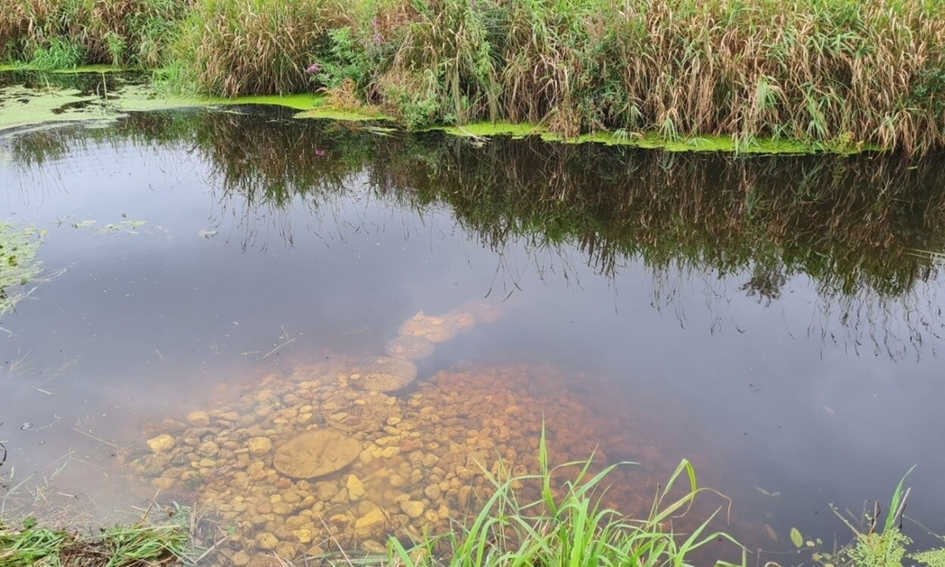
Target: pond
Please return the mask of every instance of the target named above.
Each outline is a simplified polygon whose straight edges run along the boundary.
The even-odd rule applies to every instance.
[[[719,523],[753,550],[788,553],[794,526],[808,538],[846,542],[850,533],[830,508],[859,515],[867,499],[885,500],[912,465],[906,529],[919,542],[932,543],[925,530],[945,532],[941,431],[945,430],[940,267],[925,253],[945,248],[945,170],[937,158],[905,163],[886,155],[739,158],[706,154],[674,154],[595,145],[549,144],[529,139],[459,139],[436,133],[406,134],[372,126],[293,119],[290,111],[246,105],[219,109],[131,112],[116,118],[8,131],[0,137],[0,206],[3,221],[43,231],[41,279],[2,321],[0,385],[1,496],[5,513],[71,514],[72,521],[113,522],[152,502],[190,504],[228,532],[224,558],[330,552],[333,542],[370,551],[390,533],[405,538],[450,527],[494,476],[537,467],[538,441],[544,428],[553,461],[638,462],[619,469],[607,501],[628,512],[646,512],[655,491],[684,457],[694,463],[701,482],[732,499],[706,499],[705,510],[724,507]],[[298,442],[308,454],[334,455],[325,470],[312,471],[286,447]],[[307,431],[333,431],[339,436],[305,445]]]

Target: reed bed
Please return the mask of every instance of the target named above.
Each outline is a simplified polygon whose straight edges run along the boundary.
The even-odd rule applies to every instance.
[[[767,0],[280,0],[15,0],[0,15],[0,60],[23,60],[49,66],[97,62],[153,66],[165,62],[182,85],[208,94],[229,96],[295,92],[316,89],[355,91],[361,102],[378,104],[410,127],[500,119],[539,123],[566,137],[592,131],[614,131],[626,137],[655,132],[668,140],[709,135],[732,136],[741,147],[761,138],[788,139],[847,150],[876,145],[910,154],[942,148],[945,135],[945,0],[803,0],[791,3]]]
[[[189,0],[6,0],[0,14],[0,62],[24,61],[36,67],[52,69],[64,69],[91,64],[101,64],[139,68],[154,68],[164,63],[170,41],[178,24],[189,4]]]

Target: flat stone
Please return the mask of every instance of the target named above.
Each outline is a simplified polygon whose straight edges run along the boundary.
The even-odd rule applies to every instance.
[[[387,392],[398,390],[410,384],[417,376],[417,367],[413,362],[404,359],[391,357],[379,357],[366,367],[361,379],[357,382],[357,386],[370,391]]]
[[[352,463],[359,455],[362,450],[361,442],[337,431],[326,429],[305,433],[294,438],[277,449],[273,459],[273,467],[281,473],[294,478],[307,479],[321,477],[340,470]]]
[[[404,322],[399,329],[399,335],[404,336],[411,336],[423,338],[435,343],[443,342],[454,337],[456,333],[456,329],[451,326],[443,323],[447,322],[443,318],[435,316],[428,316],[420,312]]]
[[[392,357],[405,359],[413,361],[422,360],[432,355],[435,349],[435,343],[423,337],[409,335],[405,335],[387,341],[384,348],[386,354]]]

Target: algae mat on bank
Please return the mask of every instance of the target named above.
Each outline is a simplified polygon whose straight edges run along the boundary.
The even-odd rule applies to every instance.
[[[24,72],[20,70],[0,71],[0,131],[26,128],[54,122],[110,121],[129,112],[152,111],[196,107],[244,105],[261,105],[280,106],[299,111],[316,111],[323,98],[313,94],[305,94],[289,96],[259,96],[234,99],[206,98],[176,95],[163,92],[147,79],[133,73],[84,71],[66,74],[56,73]]]

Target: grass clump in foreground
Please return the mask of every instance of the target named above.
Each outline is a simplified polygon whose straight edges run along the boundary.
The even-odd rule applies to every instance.
[[[647,518],[629,518],[603,504],[608,474],[618,465],[610,465],[594,475],[589,471],[593,461],[572,462],[549,470],[544,434],[539,446],[540,474],[513,477],[503,481],[493,480],[495,491],[484,503],[481,512],[470,522],[453,533],[429,538],[409,550],[396,539],[389,540],[390,564],[412,567],[429,566],[474,567],[525,566],[531,567],[574,566],[683,566],[692,564],[694,554],[700,554],[699,564],[734,565],[723,561],[707,561],[707,544],[723,540],[739,546],[732,537],[724,533],[710,531],[708,526],[719,510],[686,533],[676,533],[673,524],[687,513],[697,495],[710,489],[697,487],[694,469],[688,461],[682,461],[665,485],[658,490]],[[516,486],[539,483],[540,499],[529,503],[519,503]],[[552,475],[567,467],[579,467],[578,475],[558,488],[552,486]],[[689,483],[681,495],[674,499],[667,497],[670,492],[678,492],[684,483]]]
[[[0,567],[21,567],[37,565],[46,565],[52,567],[126,567],[147,565],[154,567],[176,564],[185,552],[188,539],[186,531],[178,525],[156,526],[140,522],[131,526],[119,526],[102,530],[97,534],[84,535],[37,526],[35,520],[27,519],[18,530],[0,521]]]

